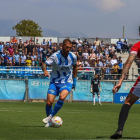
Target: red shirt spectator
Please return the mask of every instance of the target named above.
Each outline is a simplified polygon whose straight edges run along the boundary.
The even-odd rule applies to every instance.
[[[17,38],[16,40],[15,35],[11,41],[11,43],[17,43]]]
[[[12,55],[13,56],[14,51],[13,46],[12,44],[10,48],[8,48],[8,50],[11,56]]]

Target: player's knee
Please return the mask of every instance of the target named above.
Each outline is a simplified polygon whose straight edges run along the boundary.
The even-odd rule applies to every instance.
[[[54,103],[53,102],[49,100],[47,100],[47,105],[50,106]]]
[[[65,96],[61,96],[60,95],[59,100],[64,101],[65,100]]]

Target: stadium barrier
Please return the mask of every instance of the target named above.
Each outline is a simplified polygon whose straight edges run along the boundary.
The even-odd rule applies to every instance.
[[[27,101],[34,100],[46,100],[47,96],[47,92],[49,85],[49,78],[44,77],[41,69],[38,68],[22,69],[20,67],[17,69],[12,67],[8,67],[8,69],[0,69],[0,100],[19,100],[23,101],[23,100]],[[68,101],[82,101],[91,102],[93,97],[92,98],[92,93],[90,92],[90,88],[91,78],[94,76],[95,72],[93,68],[91,68],[91,69],[87,71],[87,70],[78,71],[78,74],[76,90],[72,92],[71,93],[66,99]],[[134,82],[126,80],[123,83],[119,91],[119,94],[115,94],[115,97],[112,92],[113,85],[117,84],[118,80],[101,80],[101,84],[102,90],[100,93],[102,102],[107,102],[122,103],[129,92],[131,87],[133,86]],[[25,76],[21,76],[21,72],[23,72],[22,74]],[[98,98],[96,96],[96,102]],[[47,71],[52,71],[50,70],[49,70]]]

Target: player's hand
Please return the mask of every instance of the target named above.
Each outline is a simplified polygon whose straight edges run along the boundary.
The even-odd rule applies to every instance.
[[[115,95],[116,91],[117,93],[119,89],[120,89],[121,85],[119,82],[118,84],[114,86],[113,90],[112,90]]]
[[[101,87],[100,89],[100,93],[102,91]]]
[[[73,78],[73,87],[72,87],[75,91],[76,83],[76,78]]]
[[[49,74],[47,70],[45,70],[44,73],[45,76],[49,77]]]
[[[91,94],[93,91],[91,87],[91,89]]]

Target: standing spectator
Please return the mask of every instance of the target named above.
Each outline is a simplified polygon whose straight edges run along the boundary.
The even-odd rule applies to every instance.
[[[124,53],[125,52],[129,53],[129,48],[128,43],[125,37],[123,44],[124,49]]]
[[[11,41],[12,44],[17,44],[18,43],[16,37],[14,35]]]
[[[15,66],[19,66],[20,58],[20,56],[16,50],[14,57],[14,62]]]
[[[31,58],[32,57],[27,57],[26,64],[26,66],[31,66],[32,63]]]
[[[111,60],[111,62],[112,66],[117,63],[117,61],[115,56],[115,54]]]
[[[95,45],[99,47],[100,45],[101,47],[101,42],[100,42],[98,37],[95,38],[97,39],[93,42],[97,44]]]
[[[42,44],[43,45],[47,45],[46,41],[45,40],[44,38]]]
[[[46,46],[44,46],[44,49],[42,51],[42,62],[45,62],[47,57],[47,51],[48,53]]]
[[[21,56],[22,52],[23,45],[21,41],[18,46],[18,51]]]
[[[99,79],[97,74],[95,74],[95,76],[91,81],[91,92],[93,95],[93,105],[95,105],[95,92],[97,94],[98,98],[99,105],[102,105],[100,100],[100,96],[98,86],[99,84],[100,90],[101,92],[101,87]]]
[[[29,43],[30,41],[32,45],[34,45],[34,41],[32,36],[29,41]]]
[[[36,44],[39,45],[39,41],[37,37],[36,42]]]
[[[118,69],[119,79],[122,72],[123,66],[122,60],[119,60],[118,65],[120,68]]]
[[[76,43],[77,43],[77,48],[79,48],[79,46],[82,46],[82,41],[79,36],[78,39]]]
[[[49,42],[48,40],[48,44],[50,48],[51,50],[52,48],[52,40],[51,38]]]
[[[24,51],[21,56],[21,63],[20,61],[21,66],[25,66],[26,61],[26,57],[24,53]]]
[[[43,48],[39,45],[37,49],[38,56],[38,60],[41,60],[42,56],[42,52]]]
[[[117,51],[118,53],[122,53],[123,47],[123,43],[119,37],[119,42],[118,40],[116,44],[117,46]]]
[[[4,45],[4,44],[1,40],[0,45],[0,54],[2,54],[3,53]]]
[[[120,68],[117,63],[115,63],[112,68],[113,70],[112,69],[112,73],[114,76],[114,80],[116,80],[116,79],[118,75],[117,76],[118,72],[119,67]]]
[[[79,57],[82,56],[82,47],[79,47],[77,53],[78,58]]]
[[[26,46],[26,54],[32,53],[31,54],[34,52],[34,45],[31,44],[31,40],[29,43],[30,44]]]
[[[9,53],[12,57],[14,53],[14,49],[12,44],[11,47],[8,48]]]
[[[22,38],[20,37],[18,41],[18,44],[21,44],[19,43],[23,44]]]
[[[85,52],[82,53],[82,57],[85,59],[89,59],[89,55],[86,49]]]
[[[95,43],[94,41],[93,46],[90,47],[95,51],[96,51],[97,46],[96,45],[96,41]]]

